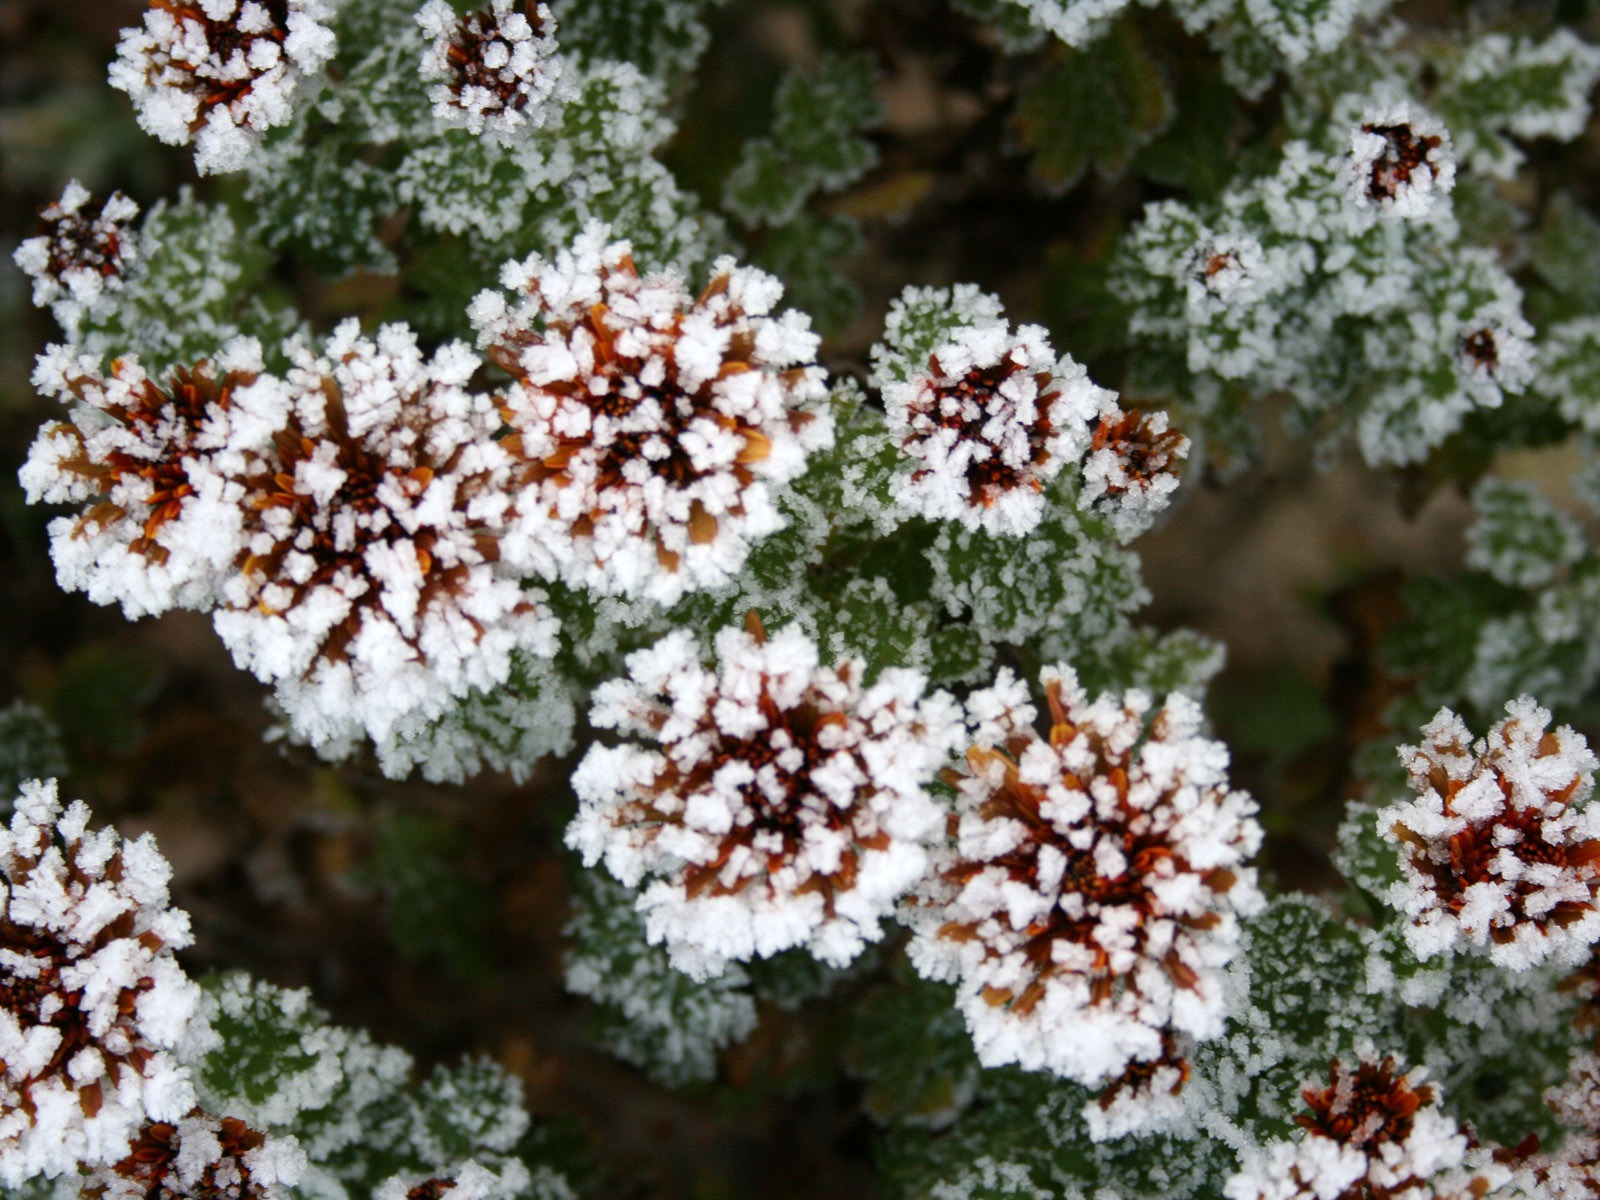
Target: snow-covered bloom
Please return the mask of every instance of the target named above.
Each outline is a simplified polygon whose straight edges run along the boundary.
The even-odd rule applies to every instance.
[[[315,74],[334,56],[335,36],[324,22],[331,13],[325,0],[153,0],[141,26],[124,30],[108,77],[112,86],[127,93],[136,107],[140,126],[166,145],[195,144],[197,170],[202,174],[238,171],[264,131],[290,121],[294,94],[305,77]]]
[[[255,1130],[237,1118],[217,1118],[196,1108],[177,1121],[147,1121],[121,1162],[91,1172],[81,1192],[85,1200],[284,1200],[305,1169],[305,1156],[293,1137],[274,1137]]]
[[[779,280],[725,257],[715,262],[710,285],[695,299],[677,274],[640,275],[626,241],[609,241],[607,227],[595,223],[556,259],[507,264],[503,284],[522,295],[513,306],[498,292],[484,292],[470,310],[489,357],[515,377],[501,400],[505,418],[516,433],[509,445],[524,463],[516,538],[507,538],[507,554],[545,575],[598,591],[675,602],[685,591],[723,583],[741,568],[751,542],[782,527],[768,488],[802,474],[808,453],[832,444],[832,420],[817,405],[825,395],[822,369],[812,365],[818,342],[803,314],[769,315],[782,294]]]
[[[1044,509],[1043,489],[1065,466],[1077,462],[1089,444],[1091,423],[1114,394],[1089,382],[1085,369],[1069,357],[1056,358],[1041,326],[1023,326],[1013,334],[1003,322],[986,322],[961,328],[932,352],[925,370],[882,388],[889,431],[916,465],[898,483],[896,497],[902,505],[927,517],[960,521],[967,528],[1008,535],[1024,535],[1038,524]]]
[[[541,127],[571,88],[557,52],[555,20],[546,5],[528,0],[492,0],[489,7],[461,17],[447,0],[430,0],[415,17],[425,34],[433,39],[423,58],[423,76],[437,81],[430,90],[435,115],[444,123],[505,142],[523,130]]]
[[[1224,1191],[1229,1200],[1431,1200],[1456,1195],[1484,1196],[1493,1180],[1503,1181],[1507,1172],[1489,1169],[1478,1188],[1459,1176],[1467,1161],[1468,1139],[1439,1108],[1436,1088],[1424,1082],[1424,1069],[1398,1074],[1393,1055],[1379,1060],[1364,1057],[1352,1067],[1333,1060],[1326,1087],[1311,1081],[1301,1093],[1308,1107],[1294,1119],[1307,1132],[1297,1140],[1277,1140],[1245,1152],[1240,1171],[1229,1180]]]
[[[138,259],[139,241],[128,225],[138,214],[138,205],[120,192],[112,192],[95,216],[86,210],[91,194],[76,180],[70,181],[59,199],[42,209],[36,235],[23,241],[13,255],[15,263],[32,281],[32,302],[38,307],[50,307],[64,329],[74,329],[84,313],[94,308],[105,293],[121,288],[125,271]]]
[[[926,977],[953,981],[980,1059],[986,1066],[1016,1063],[1093,1084],[1111,1081],[1134,1063],[1154,1063],[1169,1053],[1168,1032],[1204,1040],[1222,1031],[1222,971],[1239,949],[1238,917],[1258,910],[1262,901],[1247,863],[1262,838],[1251,797],[1228,786],[1226,747],[1200,736],[1201,712],[1192,700],[1177,693],[1147,722],[1152,699],[1140,690],[1089,700],[1069,667],[1043,671],[1052,724],[1048,740],[1037,735],[1026,687],[1007,671],[967,703],[977,731],[958,790],[948,845],[938,852],[929,879],[906,907],[912,961]]]
[[[429,1175],[405,1174],[393,1176],[379,1183],[372,1191],[373,1200],[514,1200],[532,1193],[532,1176],[526,1165],[513,1157],[496,1162],[494,1169],[469,1159]]]
[[[1179,483],[1175,464],[1187,456],[1191,445],[1187,436],[1169,428],[1165,411],[1123,411],[1112,399],[1103,404],[1083,466],[1083,485],[1079,495],[1079,505],[1106,517],[1125,541],[1147,528],[1154,517],[1167,506]]]
[[[1192,1048],[1192,1041],[1163,1033],[1161,1055],[1145,1061],[1133,1061],[1081,1111],[1093,1140],[1098,1142],[1150,1131],[1182,1117],[1184,1106],[1181,1094],[1192,1073],[1186,1053]]]
[[[148,835],[126,842],[114,830],[88,831],[89,811],[81,801],[62,809],[54,781],[24,783],[9,828],[0,830],[0,875],[5,879],[0,935],[0,1182],[11,1188],[36,1175],[52,1176],[121,1160],[145,1120],[176,1121],[194,1105],[194,1092],[180,1060],[206,1037],[198,990],[172,956],[191,941],[187,914],[168,905],[169,867]]]
[[[240,547],[242,515],[239,486],[205,469],[206,459],[229,440],[235,395],[257,382],[263,368],[260,347],[253,339],[238,338],[223,349],[216,361],[175,368],[154,379],[132,358],[114,360],[106,370],[97,358],[77,355],[70,347],[54,347],[39,360],[33,381],[42,393],[71,403],[70,422],[51,423],[41,430],[19,475],[30,502],[81,505],[81,515],[57,517],[50,524],[51,550],[62,588],[83,591],[97,604],[119,603],[130,619],[178,607],[209,608]]]
[[[1423,743],[1398,750],[1418,799],[1391,805],[1377,814],[1382,836],[1399,845],[1403,878],[1391,886],[1388,901],[1411,920],[1405,936],[1413,953],[1425,958],[1468,946],[1485,952],[1496,965],[1522,971],[1550,959],[1571,965],[1582,961],[1600,934],[1600,811],[1589,809],[1597,760],[1582,736],[1565,726],[1549,731],[1550,714],[1526,695],[1506,704],[1507,716],[1475,743],[1461,718],[1444,708],[1422,729]]]
[[[1535,351],[1531,338],[1534,329],[1519,313],[1494,311],[1479,314],[1462,329],[1457,342],[1459,366],[1469,385],[1492,396],[1496,404],[1502,391],[1519,392],[1532,381]]]
[[[1569,1065],[1566,1080],[1546,1092],[1545,1100],[1560,1122],[1567,1127],[1567,1133],[1554,1153],[1534,1155],[1525,1165],[1526,1172],[1532,1176],[1538,1188],[1528,1189],[1542,1200],[1590,1200],[1600,1193],[1600,1057],[1591,1051],[1576,1056]]]
[[[235,396],[238,426],[228,457],[213,458],[214,468],[243,481],[247,518],[242,565],[226,585],[215,625],[240,666],[273,684],[296,734],[317,745],[363,729],[376,740],[434,720],[471,689],[487,692],[507,679],[515,647],[546,658],[552,652],[556,623],[518,582],[498,569],[499,533],[509,518],[509,457],[494,437],[499,424],[492,399],[465,388],[480,360],[458,342],[425,359],[406,326],[385,326],[372,341],[350,320],[339,327],[321,356],[301,347],[286,380],[272,379]],[[253,440],[242,428],[245,415],[252,421]]]
[[[1350,149],[1344,172],[1348,192],[1359,209],[1385,218],[1412,219],[1429,215],[1441,206],[1454,185],[1455,165],[1448,132],[1440,121],[1403,100],[1397,104],[1369,108],[1350,135]]]
[[[753,619],[750,631],[726,628],[716,636],[717,671],[702,666],[694,638],[681,631],[628,658],[629,675],[597,689],[593,723],[657,742],[659,750],[632,744],[592,748],[572,778],[581,806],[566,838],[591,866],[600,859],[623,884],[646,885],[638,903],[651,942],[665,942],[675,966],[698,977],[714,975],[727,963],[805,945],[821,961],[843,966],[881,935],[880,921],[927,869],[926,845],[940,834],[941,812],[925,789],[956,747],[962,733],[959,706],[943,692],[924,697],[925,681],[916,671],[890,668],[868,687],[857,659],[820,667],[817,647],[794,625],[767,637]]]

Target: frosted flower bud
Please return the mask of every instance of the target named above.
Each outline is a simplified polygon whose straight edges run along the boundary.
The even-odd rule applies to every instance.
[[[84,313],[94,309],[105,293],[121,289],[126,272],[138,258],[138,238],[128,227],[139,211],[136,204],[120,192],[114,192],[93,216],[87,209],[91,194],[75,180],[68,183],[60,199],[42,208],[35,236],[23,241],[13,255],[14,262],[32,281],[32,300],[37,307],[50,307],[63,329],[74,330]]]
[[[1294,1119],[1307,1132],[1298,1141],[1276,1140],[1244,1152],[1240,1170],[1223,1189],[1229,1200],[1438,1200],[1447,1196],[1484,1196],[1492,1179],[1506,1174],[1489,1169],[1478,1186],[1458,1176],[1467,1160],[1468,1139],[1438,1107],[1437,1089],[1423,1083],[1424,1069],[1398,1075],[1393,1055],[1380,1061],[1364,1058],[1351,1068],[1333,1059],[1326,1088],[1312,1082],[1301,1092],[1307,1108]]]
[[[194,1105],[193,1088],[179,1060],[206,1035],[198,990],[172,956],[191,941],[187,914],[168,905],[169,867],[148,835],[129,843],[112,830],[88,831],[89,809],[79,801],[62,810],[54,781],[24,783],[8,829],[0,830],[0,873],[5,881],[0,929],[0,1183],[13,1188],[36,1176],[53,1176],[120,1161],[145,1120],[176,1121]]]
[[[196,1108],[176,1122],[147,1122],[121,1161],[90,1173],[82,1188],[82,1200],[286,1200],[306,1167],[305,1156],[292,1136],[273,1137],[251,1128],[236,1117],[219,1119]]]
[[[96,357],[79,357],[68,347],[54,347],[40,358],[33,381],[42,393],[71,403],[70,422],[53,423],[42,428],[18,477],[30,502],[79,505],[80,515],[55,518],[50,524],[51,548],[59,585],[101,604],[119,603],[130,619],[178,607],[207,609],[230,570],[241,539],[240,489],[207,469],[206,460],[229,439],[235,395],[255,385],[263,370],[259,344],[242,337],[229,344],[217,358],[150,377],[134,358],[116,359],[107,370]]]
[[[1585,1198],[1600,1194],[1600,1057],[1591,1051],[1577,1055],[1570,1061],[1566,1080],[1546,1092],[1544,1101],[1567,1130],[1555,1152],[1535,1154],[1523,1164],[1524,1168],[1544,1190],[1535,1194],[1561,1198]]]
[[[1106,400],[1101,410],[1082,469],[1083,485],[1079,495],[1079,506],[1107,518],[1118,535],[1126,541],[1147,529],[1155,516],[1165,509],[1178,486],[1177,462],[1187,457],[1191,443],[1186,436],[1168,428],[1168,415],[1163,411],[1124,411],[1112,400]]]
[[[1477,319],[1467,322],[1457,341],[1458,366],[1474,390],[1487,392],[1497,398],[1502,391],[1519,392],[1533,380],[1535,351],[1531,341],[1532,327],[1519,315],[1514,313],[1504,320],[1492,315],[1480,314]]]
[[[541,128],[571,89],[557,51],[555,19],[545,4],[522,0],[493,0],[489,7],[460,17],[448,0],[430,0],[415,18],[431,42],[422,61],[423,76],[436,82],[430,91],[434,114],[445,124],[507,142],[523,130]]]
[[[960,707],[943,692],[924,697],[925,679],[910,670],[890,669],[868,687],[857,659],[823,668],[815,645],[794,625],[768,638],[753,619],[751,631],[727,628],[716,636],[717,670],[702,666],[695,640],[681,631],[628,658],[629,676],[598,688],[593,723],[654,742],[657,749],[631,743],[590,749],[572,779],[581,805],[566,838],[590,866],[601,861],[626,886],[645,885],[638,903],[651,943],[665,943],[675,967],[703,979],[729,963],[803,946],[824,963],[844,966],[881,935],[880,921],[927,868],[926,844],[938,836],[942,811],[925,790],[961,738]]]
[[[1098,1142],[1153,1130],[1180,1117],[1184,1109],[1181,1094],[1191,1075],[1187,1054],[1193,1042],[1163,1033],[1161,1054],[1151,1060],[1130,1062],[1095,1100],[1084,1106],[1082,1112],[1092,1140]]]
[[[410,329],[393,324],[367,340],[351,320],[338,329],[321,357],[301,350],[287,379],[239,397],[255,419],[255,439],[233,439],[247,520],[240,568],[230,579],[214,624],[239,665],[272,684],[296,734],[317,746],[363,730],[378,742],[430,722],[475,688],[486,693],[506,681],[517,646],[538,657],[552,654],[557,622],[499,566],[501,532],[509,518],[509,457],[495,437],[500,425],[492,400],[465,387],[479,360],[461,344],[450,344],[425,360]]]
[[[609,241],[606,227],[596,224],[552,262],[535,257],[504,269],[504,283],[521,295],[513,306],[493,291],[480,296],[470,311],[489,357],[514,377],[500,403],[516,435],[506,445],[522,462],[519,522],[506,554],[541,574],[600,592],[674,603],[684,592],[723,584],[741,569],[751,543],[783,527],[769,490],[802,474],[808,454],[832,444],[832,421],[820,404],[826,395],[822,370],[813,364],[818,342],[802,314],[769,315],[783,292],[776,278],[723,257],[714,264],[710,285],[695,299],[677,274],[640,275],[625,241]]]
[[[534,1192],[532,1174],[523,1163],[512,1157],[496,1162],[494,1169],[469,1159],[428,1175],[404,1174],[393,1176],[379,1183],[372,1191],[373,1200],[505,1200],[517,1200]],[[555,1196],[566,1195],[565,1189],[560,1189]]]
[[[1600,935],[1600,912],[1594,899],[1600,890],[1600,812],[1589,807],[1597,761],[1583,737],[1567,727],[1547,731],[1550,714],[1526,695],[1506,705],[1507,716],[1475,743],[1460,717],[1443,708],[1423,730],[1423,743],[1398,750],[1417,798],[1381,809],[1376,820],[1383,837],[1399,846],[1403,878],[1390,887],[1388,901],[1409,919],[1405,940],[1421,959],[1467,947],[1484,953],[1498,966],[1522,971],[1551,959],[1564,964],[1579,964]]]
[[[1199,311],[1249,303],[1257,297],[1269,273],[1265,252],[1259,241],[1248,233],[1210,234],[1198,244],[1192,253],[1186,291],[1190,307]]]
[[[135,106],[140,127],[166,145],[195,145],[197,169],[201,175],[239,170],[266,130],[288,123],[292,116],[292,101],[304,78],[315,74],[335,55],[335,36],[324,22],[331,14],[326,0],[153,0],[141,26],[123,30],[109,75],[110,85],[127,93]]]
[[[1440,121],[1403,101],[1397,105],[1369,109],[1351,134],[1349,155],[1344,167],[1345,183],[1357,209],[1388,219],[1413,219],[1426,216],[1443,206],[1445,196],[1454,188],[1455,166],[1448,133]]]
[[[1005,671],[994,686],[968,698],[976,739],[954,784],[959,791],[946,845],[937,852],[928,879],[904,908],[915,933],[908,949],[917,970],[930,979],[953,981],[981,1063],[1050,1071],[1091,1085],[1108,1083],[1137,1063],[1155,1063],[1172,1053],[1168,1033],[1204,1041],[1222,1032],[1222,971],[1239,951],[1238,919],[1263,905],[1248,861],[1262,840],[1253,799],[1228,785],[1226,747],[1200,736],[1201,715],[1195,702],[1176,693],[1147,721],[1151,700],[1140,690],[1090,700],[1064,665],[1042,672],[1052,723],[1048,741],[1037,734],[1026,687]]]
[[[889,432],[914,464],[897,484],[896,497],[904,507],[932,519],[960,521],[966,528],[1015,537],[1034,529],[1044,513],[1043,488],[1067,465],[1078,461],[1088,444],[1090,423],[1114,394],[1089,382],[1084,368],[1069,357],[1056,358],[1039,326],[1023,326],[1013,335],[1002,322],[961,328],[930,355],[926,370],[883,386]]]

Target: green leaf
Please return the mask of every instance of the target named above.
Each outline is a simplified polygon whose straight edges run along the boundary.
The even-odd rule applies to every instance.
[[[1018,97],[1013,126],[1024,149],[1032,155],[1032,172],[1047,189],[1058,193],[1072,188],[1092,166],[1105,179],[1119,178],[1141,146],[1155,138],[1172,117],[1172,102],[1159,70],[1147,52],[1133,20],[1120,20],[1107,35],[1083,50],[1061,49],[1055,63],[1028,83]]]

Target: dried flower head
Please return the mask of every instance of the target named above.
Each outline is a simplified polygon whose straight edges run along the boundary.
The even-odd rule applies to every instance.
[[[1442,206],[1444,197],[1454,188],[1455,164],[1447,131],[1439,121],[1404,101],[1396,105],[1369,109],[1352,132],[1345,176],[1350,193],[1359,209],[1387,218],[1415,218],[1425,216]]]
[[[89,833],[90,811],[79,801],[62,811],[54,781],[24,783],[8,830],[0,830],[0,872],[6,883],[0,926],[0,1182],[11,1188],[36,1175],[52,1176],[120,1160],[145,1120],[175,1120],[194,1105],[193,1087],[178,1061],[205,1036],[198,991],[172,956],[191,941],[187,914],[168,905],[169,867],[148,835],[127,843],[112,829]]]
[[[253,421],[256,437],[234,437],[235,462],[218,464],[241,480],[248,514],[240,569],[230,579],[214,623],[239,664],[274,684],[296,734],[318,745],[364,730],[377,741],[432,720],[474,688],[487,692],[506,680],[516,646],[542,657],[552,652],[557,623],[538,607],[542,598],[499,570],[499,533],[509,519],[508,456],[494,437],[499,425],[492,400],[464,387],[479,359],[458,342],[425,359],[405,326],[386,326],[370,341],[352,320],[339,328],[320,357],[300,348],[290,375],[241,393],[236,406]]]
[[[179,1120],[146,1122],[123,1160],[89,1174],[81,1193],[83,1200],[285,1200],[305,1168],[305,1157],[293,1137],[270,1137],[236,1118],[219,1119],[196,1108]]]
[[[1530,338],[1533,328],[1516,314],[1508,320],[1481,314],[1478,318],[1468,323],[1457,338],[1458,365],[1468,381],[1498,397],[1501,390],[1517,392],[1526,387],[1533,377],[1535,351]]]
[[[1002,321],[963,327],[931,354],[926,370],[884,386],[883,395],[890,433],[915,464],[899,483],[896,498],[908,508],[930,518],[960,521],[966,528],[1019,536],[1036,527],[1044,511],[1043,489],[1066,465],[1077,462],[1088,443],[1091,422],[1114,394],[1091,383],[1083,367],[1068,357],[1056,358],[1040,326],[1023,326],[1013,335]]]
[[[128,226],[138,214],[138,205],[120,192],[112,192],[95,216],[86,211],[91,194],[75,180],[69,182],[60,199],[41,209],[36,235],[23,241],[13,256],[17,266],[32,279],[32,302],[38,307],[51,307],[58,322],[67,330],[75,329],[84,314],[93,309],[106,292],[121,289],[124,275],[138,257],[138,239]]]
[[[423,58],[423,77],[439,81],[429,90],[435,113],[444,123],[501,141],[511,140],[522,131],[542,127],[570,88],[564,76],[564,64],[557,54],[556,23],[546,4],[526,0],[491,0],[489,7],[461,17],[447,0],[430,0],[415,17],[425,34],[433,40]]]
[[[470,1159],[454,1164],[431,1175],[401,1174],[382,1181],[372,1191],[373,1200],[506,1200],[547,1193],[535,1188],[532,1174],[523,1163],[513,1157],[495,1161],[493,1168]],[[553,1193],[557,1197],[567,1194],[564,1188]]]
[[[1550,714],[1526,695],[1506,705],[1507,716],[1475,744],[1461,718],[1443,708],[1423,730],[1423,743],[1399,749],[1417,799],[1388,806],[1378,814],[1379,830],[1399,847],[1403,878],[1390,887],[1389,902],[1411,919],[1405,935],[1413,953],[1425,958],[1466,946],[1485,951],[1494,964],[1522,971],[1550,959],[1569,964],[1580,963],[1600,934],[1600,912],[1594,899],[1600,890],[1600,813],[1588,809],[1597,761],[1583,737],[1565,726],[1547,732]]]
[[[208,608],[230,569],[241,538],[240,488],[206,468],[206,459],[229,439],[234,396],[255,384],[263,369],[260,347],[253,339],[239,338],[224,348],[214,363],[205,361],[151,378],[134,359],[115,359],[106,370],[97,358],[76,356],[70,347],[55,347],[40,358],[33,380],[41,392],[72,403],[71,420],[43,427],[19,476],[30,502],[81,505],[81,515],[56,518],[49,527],[59,585],[84,592],[98,604],[119,603],[130,619],[176,607]]]
[[[1124,411],[1112,400],[1106,400],[1095,425],[1089,450],[1083,464],[1083,485],[1079,495],[1079,506],[1106,517],[1120,537],[1126,541],[1149,527],[1151,520],[1167,506],[1180,481],[1176,473],[1177,462],[1187,457],[1191,444],[1186,436],[1169,428],[1165,411]]]
[[[508,444],[524,463],[518,541],[511,552],[540,573],[599,591],[675,602],[685,591],[723,583],[741,568],[751,542],[782,527],[768,488],[799,476],[809,453],[832,443],[832,421],[816,405],[825,395],[822,371],[812,363],[818,342],[803,314],[769,315],[783,288],[772,276],[719,259],[706,291],[692,299],[677,274],[640,275],[625,242],[609,242],[606,227],[594,224],[551,263],[536,257],[504,269],[504,284],[523,295],[514,307],[495,291],[479,295],[471,314],[490,358],[514,376],[501,404],[515,435]]]
[[[112,86],[126,92],[136,106],[139,123],[144,130],[167,145],[196,145],[196,168],[202,175],[239,170],[265,130],[289,122],[294,94],[304,77],[316,74],[335,54],[335,37],[323,22],[331,13],[325,0],[152,0],[141,27],[124,29],[108,76]]]
[[[1310,1083],[1301,1094],[1308,1107],[1295,1120],[1307,1133],[1297,1141],[1275,1141],[1245,1153],[1241,1171],[1229,1180],[1224,1191],[1230,1200],[1431,1200],[1455,1193],[1481,1195],[1489,1189],[1456,1176],[1467,1158],[1468,1138],[1439,1110],[1436,1089],[1420,1082],[1426,1073],[1421,1069],[1398,1075],[1393,1055],[1379,1061],[1364,1056],[1353,1068],[1333,1059],[1326,1088]]]
[[[1261,841],[1252,799],[1228,786],[1226,747],[1199,736],[1201,712],[1189,698],[1174,694],[1148,723],[1149,697],[1138,690],[1089,701],[1069,667],[1042,672],[1053,724],[1047,741],[1036,734],[1026,688],[1008,672],[968,701],[978,731],[963,772],[952,779],[959,792],[948,841],[906,914],[915,931],[909,953],[921,974],[953,981],[982,1063],[1048,1070],[1092,1085],[1113,1080],[1136,1062],[1154,1063],[1169,1052],[1168,1032],[1205,1040],[1221,1032],[1223,1012],[1221,970],[1238,952],[1238,916],[1256,911],[1262,902],[1247,862]]]
[[[869,688],[857,659],[821,668],[816,646],[794,625],[767,638],[753,619],[751,631],[727,628],[716,637],[717,671],[701,666],[696,642],[682,631],[628,658],[629,677],[604,684],[596,693],[594,724],[655,741],[659,750],[632,744],[592,748],[573,777],[581,808],[567,834],[568,844],[630,886],[648,882],[639,901],[651,942],[665,942],[676,967],[700,978],[715,974],[727,963],[803,945],[822,961],[842,966],[880,936],[880,921],[927,867],[925,844],[939,833],[940,811],[925,790],[961,737],[960,708],[943,692],[925,698],[922,675],[892,668]]]

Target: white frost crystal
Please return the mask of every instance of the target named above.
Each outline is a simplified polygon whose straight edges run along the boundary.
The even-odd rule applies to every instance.
[[[306,1157],[293,1137],[265,1135],[236,1118],[217,1118],[197,1108],[178,1121],[147,1122],[121,1162],[90,1173],[82,1194],[101,1200],[287,1200],[306,1167]]]
[[[909,510],[931,518],[960,521],[965,527],[1005,535],[1023,535],[1037,526],[1044,512],[1044,488],[1064,467],[1077,462],[1089,446],[1092,423],[1114,394],[1091,383],[1082,365],[1053,353],[1041,326],[1023,326],[1013,334],[1003,322],[983,322],[958,329],[932,352],[924,369],[903,380],[885,383],[883,393],[889,431],[915,465],[897,483],[896,499]]]
[[[207,1037],[198,991],[171,953],[192,941],[187,914],[168,905],[169,867],[149,836],[126,842],[112,829],[89,832],[90,811],[80,800],[63,809],[53,781],[23,784],[9,829],[0,830],[0,874],[5,878],[0,967],[0,1183],[12,1188],[37,1175],[52,1177],[121,1160],[145,1121],[176,1121],[192,1108],[195,1098],[187,1072],[179,1063]]]
[[[1401,879],[1390,887],[1388,902],[1410,919],[1405,938],[1414,954],[1426,958],[1468,947],[1484,952],[1495,965],[1521,971],[1551,960],[1570,965],[1580,962],[1600,935],[1600,912],[1594,900],[1600,889],[1600,811],[1590,807],[1597,761],[1582,735],[1565,726],[1549,731],[1550,714],[1526,695],[1506,704],[1507,715],[1476,743],[1461,718],[1442,708],[1422,731],[1423,743],[1399,749],[1417,799],[1388,806],[1376,816],[1381,835],[1400,846]]]
[[[367,340],[351,320],[340,327],[320,357],[302,348],[286,380],[274,379],[238,394],[235,405],[254,420],[255,441],[240,434],[213,467],[242,480],[246,496],[245,561],[228,583],[214,624],[239,664],[273,685],[296,734],[317,745],[363,731],[378,741],[422,729],[474,689],[485,693],[508,679],[515,649],[548,658],[558,626],[540,600],[499,569],[498,535],[509,519],[509,457],[495,437],[500,422],[490,398],[465,388],[479,359],[457,342],[424,359],[410,330],[394,324]]]
[[[1262,839],[1252,799],[1227,785],[1227,748],[1200,736],[1201,714],[1193,701],[1176,694],[1147,722],[1151,699],[1141,691],[1089,699],[1068,667],[1043,672],[1053,725],[1048,741],[1036,734],[1026,688],[1006,670],[993,687],[970,696],[968,710],[976,729],[946,846],[937,853],[929,878],[904,908],[914,930],[910,958],[924,977],[954,982],[981,1063],[1051,1071],[1091,1085],[1115,1079],[1132,1065],[1168,1057],[1171,1033],[1207,1040],[1223,1030],[1222,971],[1239,949],[1238,917],[1256,912],[1263,903],[1247,863]]]
[[[106,294],[120,289],[126,272],[139,257],[139,239],[128,226],[139,211],[137,204],[120,192],[111,193],[96,216],[86,210],[91,194],[76,180],[71,180],[59,199],[41,210],[38,234],[23,241],[13,255],[14,262],[32,281],[32,302],[38,307],[50,307],[59,324],[71,333],[86,313],[96,309]]]
[[[716,637],[717,671],[702,666],[694,638],[681,631],[628,658],[629,675],[597,689],[593,724],[655,741],[659,750],[632,744],[592,748],[572,778],[581,806],[566,838],[590,866],[600,861],[624,884],[645,887],[638,903],[651,942],[665,942],[675,966],[700,978],[715,975],[727,963],[803,946],[824,963],[844,966],[881,935],[880,922],[927,869],[926,845],[939,834],[941,812],[925,789],[961,738],[960,709],[944,692],[924,698],[925,679],[910,670],[891,669],[867,687],[859,660],[822,668],[816,646],[794,625],[767,638],[753,622],[754,630],[725,629]]]
[[[415,17],[425,35],[432,39],[423,59],[423,76],[436,81],[429,92],[435,116],[445,123],[505,143],[523,131],[541,127],[573,89],[557,51],[555,20],[545,3],[525,4],[515,0],[493,0],[488,8],[461,17],[447,0],[430,0]]]
[[[108,77],[112,86],[129,94],[143,129],[167,145],[196,145],[196,169],[203,175],[241,169],[264,131],[290,121],[294,95],[305,77],[316,74],[335,52],[335,36],[324,22],[331,14],[324,0],[153,0],[141,26],[124,30]]]
[[[783,527],[770,489],[803,473],[808,455],[833,442],[822,370],[813,364],[818,342],[803,314],[770,315],[783,290],[776,278],[725,257],[713,264],[711,284],[695,299],[677,274],[640,275],[626,241],[610,241],[606,226],[594,225],[551,262],[536,257],[506,266],[502,282],[518,296],[513,304],[497,291],[480,294],[469,313],[489,356],[514,377],[502,400],[525,483],[517,498],[518,522],[503,546],[508,558],[545,576],[606,593],[674,603],[684,592],[725,583],[742,567],[751,543]]]
[[[1345,168],[1346,185],[1357,208],[1385,218],[1414,220],[1440,210],[1454,183],[1455,167],[1449,135],[1441,122],[1406,101],[1368,108],[1351,134],[1349,156]]]

